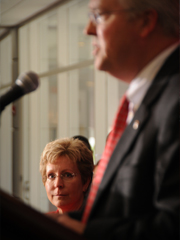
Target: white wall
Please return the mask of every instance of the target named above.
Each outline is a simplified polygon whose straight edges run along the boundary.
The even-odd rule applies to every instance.
[[[0,188],[5,191],[11,194],[12,194],[12,174],[13,170],[12,165],[12,136],[13,132],[12,125],[12,103],[5,108],[1,114],[0,119]],[[4,39],[0,42],[0,93],[1,97],[5,92],[7,92],[9,89],[8,85],[11,85],[12,67],[12,38],[10,34],[9,36]]]

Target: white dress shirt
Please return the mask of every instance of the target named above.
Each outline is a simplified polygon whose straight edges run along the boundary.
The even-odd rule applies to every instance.
[[[149,88],[154,78],[160,69],[167,58],[176,48],[179,44],[180,43],[176,43],[166,49],[157,56],[147,65],[142,69],[139,73],[131,82],[126,92],[126,95],[129,101],[129,107],[127,120],[127,124],[129,124],[133,118],[135,113],[139,107]]]

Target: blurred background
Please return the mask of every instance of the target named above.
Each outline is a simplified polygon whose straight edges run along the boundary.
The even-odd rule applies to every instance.
[[[40,85],[37,90],[8,105],[1,114],[0,119],[0,188],[10,194],[20,199],[24,202],[36,209],[42,212],[47,212],[54,209],[47,199],[46,192],[39,171],[39,163],[41,154],[46,144],[58,138],[71,137],[75,135],[82,135],[88,138],[94,153],[94,162],[98,161],[103,151],[108,133],[111,129],[111,125],[120,99],[127,87],[127,85],[104,73],[94,69],[91,42],[91,38],[83,34],[83,30],[88,20],[88,0],[0,0],[0,96],[6,92],[13,85],[19,74],[30,70],[36,72],[40,78]]]

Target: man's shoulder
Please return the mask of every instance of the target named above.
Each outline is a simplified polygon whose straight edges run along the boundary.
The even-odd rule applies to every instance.
[[[168,76],[170,77],[174,76],[178,77],[179,73],[179,52],[180,50],[178,46],[165,61],[158,74],[157,73],[157,78],[160,77],[164,77]]]

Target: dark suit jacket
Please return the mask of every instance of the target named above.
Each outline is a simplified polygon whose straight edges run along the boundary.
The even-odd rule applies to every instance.
[[[178,239],[179,225],[179,126],[178,117],[179,109],[178,105],[179,87],[179,48],[169,57],[155,78],[142,103],[135,115],[131,124],[127,126],[112,155],[93,206],[85,232],[86,239],[99,239],[142,240],[171,240]]]

